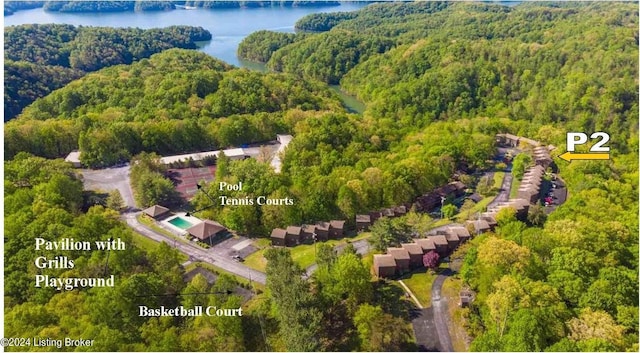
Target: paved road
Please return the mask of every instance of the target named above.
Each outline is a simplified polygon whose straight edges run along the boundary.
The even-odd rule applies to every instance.
[[[366,239],[361,240],[350,243],[355,247],[357,253],[362,255],[366,255],[370,250],[370,245]],[[315,263],[306,268],[306,277],[310,277],[313,272],[317,269],[317,265]],[[343,243],[343,245],[337,246],[335,250],[336,250],[338,254],[348,245]]]
[[[431,307],[416,310],[416,317],[412,320],[412,324],[417,346],[418,344],[418,351],[429,352],[442,351],[439,346],[439,338],[434,323],[433,308]]]
[[[128,165],[124,167],[102,169],[98,170],[82,169],[81,173],[83,177],[83,182],[85,190],[97,190],[110,191],[115,189],[119,190],[122,197],[127,207],[134,210],[136,207],[132,191],[130,185],[129,176],[130,168]]]
[[[431,304],[433,311],[433,320],[437,334],[439,343],[438,348],[440,352],[453,352],[453,347],[447,324],[448,318],[448,306],[446,297],[441,296],[442,285],[447,277],[454,273],[449,269],[446,269],[440,274],[436,278],[432,286],[431,299]]]
[[[512,183],[512,175],[510,170],[505,173],[503,181],[499,192],[495,198],[489,203],[487,207],[491,207],[499,203],[508,201]]]
[[[123,216],[128,226],[140,234],[157,242],[165,242],[170,245],[175,246],[178,250],[187,255],[194,261],[204,261],[222,269],[248,279],[264,284],[266,283],[266,274],[243,265],[226,256],[222,256],[202,248],[194,244],[187,244],[177,241],[162,234],[156,232],[139,223],[136,217],[138,213],[126,213]]]

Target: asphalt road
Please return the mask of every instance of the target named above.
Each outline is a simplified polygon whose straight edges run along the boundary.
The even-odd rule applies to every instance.
[[[448,322],[448,306],[446,297],[441,297],[441,292],[442,286],[447,277],[454,273],[449,269],[447,269],[440,273],[436,278],[432,286],[431,299],[431,305],[433,312],[433,320],[439,341],[438,350],[442,352],[453,352],[453,347],[448,329],[447,320]]]
[[[201,261],[209,263],[224,270],[253,281],[264,284],[266,283],[266,274],[262,272],[252,269],[235,261],[229,257],[220,255],[206,249],[200,247],[194,244],[187,244],[180,242],[154,231],[139,223],[136,217],[138,213],[126,213],[123,216],[128,226],[140,234],[157,242],[165,242],[187,255],[194,261]]]
[[[126,205],[130,209],[135,209],[136,205],[130,185],[129,175],[130,169],[128,165],[124,167],[102,169],[98,170],[82,169],[81,172],[83,179],[84,188],[87,190],[92,190],[96,191],[101,190],[106,191],[110,191],[115,189],[119,190],[122,197]]]
[[[512,183],[512,179],[513,177],[510,171],[505,172],[503,181],[499,192],[496,196],[488,205],[489,208],[499,203],[508,201]]]
[[[438,334],[434,324],[433,311],[433,307],[429,307],[417,310],[417,316],[412,320],[412,324],[417,346],[418,344],[418,351],[431,352],[440,351]]]

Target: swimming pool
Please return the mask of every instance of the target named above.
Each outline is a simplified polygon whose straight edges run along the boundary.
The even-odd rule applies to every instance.
[[[193,224],[183,218],[179,216],[167,221],[169,222],[169,223],[177,227],[185,230],[193,226]]]

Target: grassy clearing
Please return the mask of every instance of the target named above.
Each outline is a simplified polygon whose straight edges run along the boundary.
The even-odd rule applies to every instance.
[[[421,269],[417,270],[408,275],[403,276],[401,279],[416,297],[423,307],[431,307],[431,288],[434,281],[438,274],[433,274],[429,272],[425,267]]]
[[[504,180],[505,172],[501,171],[498,171],[494,173],[494,177],[493,179],[494,181],[493,188],[497,190],[500,190],[503,180]]]
[[[155,250],[159,245],[159,243],[152,240],[136,232],[132,232],[133,235],[132,240],[133,244],[137,247],[146,251],[147,252]]]
[[[161,244],[136,232],[132,232],[133,235],[132,240],[134,245],[139,248],[145,250],[143,251],[148,252],[153,251]],[[180,262],[184,262],[188,260],[188,256],[180,251],[179,256]]]
[[[518,180],[514,177],[512,180],[511,189],[509,193],[509,198],[516,198],[518,193],[519,185],[520,187],[521,182],[522,181]]]
[[[294,262],[304,269],[315,263],[316,252],[315,251],[315,244],[304,244],[289,248]],[[259,243],[254,243],[257,247],[262,248],[246,257],[243,264],[251,268],[264,272],[266,268],[267,261],[264,257],[264,252],[268,247],[268,245],[264,246],[265,242],[260,238]],[[333,239],[323,243],[336,247],[335,246],[345,245],[348,242],[352,242],[365,239],[371,236],[371,232],[364,232],[359,234],[355,237],[339,239]],[[270,244],[270,239],[265,239]]]
[[[464,311],[469,309],[464,309],[459,306],[459,295],[462,285],[462,281],[454,277],[448,277],[443,284],[442,294],[447,300],[450,321],[448,327],[451,338],[454,351],[459,352],[468,351],[469,349],[468,345],[469,339],[464,329],[464,319],[463,315]]]

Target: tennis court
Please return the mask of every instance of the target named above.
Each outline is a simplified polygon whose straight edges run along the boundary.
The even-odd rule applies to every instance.
[[[176,186],[176,190],[186,199],[189,199],[193,197],[197,191],[197,183],[203,180],[208,183],[214,179],[216,168],[215,166],[208,166],[210,167],[195,168],[173,169],[168,170],[170,178],[171,178]]]

